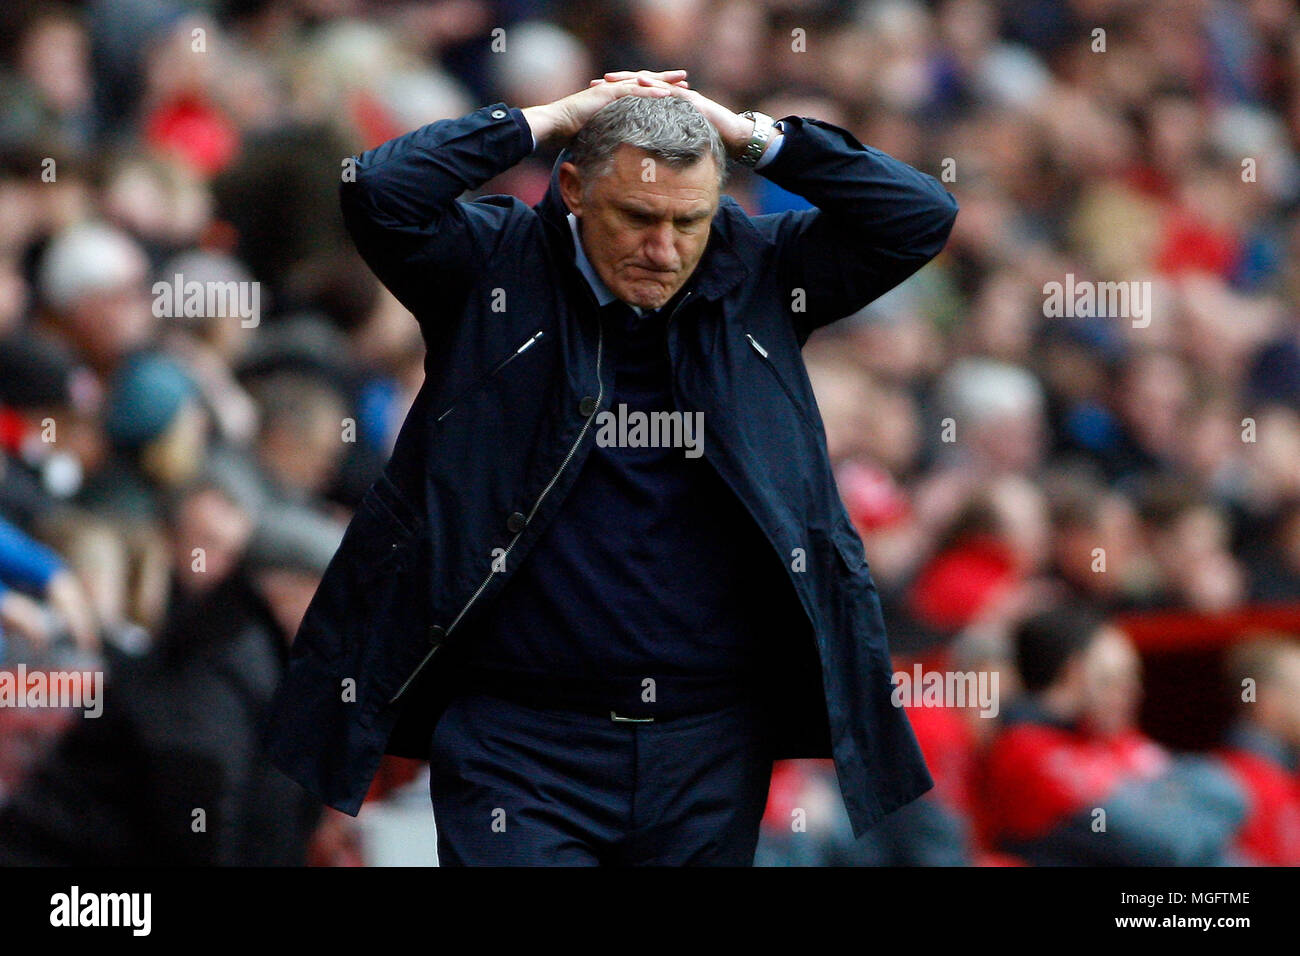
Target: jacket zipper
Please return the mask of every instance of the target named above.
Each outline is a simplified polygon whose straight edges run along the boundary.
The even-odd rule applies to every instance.
[[[665,347],[667,347],[667,329],[686,303],[694,293],[694,290],[687,290],[679,302],[670,315],[665,326]]]
[[[594,411],[584,423],[576,439],[565,456],[556,472],[541,492],[527,516],[523,528],[512,537],[501,557],[505,560],[572,459],[596,416]],[[487,587],[496,572],[491,570],[446,629],[444,640],[451,635],[456,627]],[[444,644],[440,642],[427,653],[396,693],[388,702],[388,707],[397,702]],[[596,371],[598,386],[596,401],[598,409],[603,396],[604,386],[601,371],[601,362],[603,351],[603,323],[598,323],[598,343],[596,361]],[[533,343],[542,333],[540,332],[504,361],[498,369]]]
[[[544,336],[544,330],[539,330],[527,340],[517,349],[498,363],[488,372],[480,377],[470,385],[460,391],[447,406],[437,417],[435,421],[440,422],[456,407],[460,404],[467,395],[499,373],[502,369]]]

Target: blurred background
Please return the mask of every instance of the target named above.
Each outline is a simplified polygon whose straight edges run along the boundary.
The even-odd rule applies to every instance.
[[[908,696],[909,713],[938,786],[859,841],[851,838],[829,760],[778,762],[757,862],[766,865],[1300,864],[1300,144],[1300,11],[1287,0],[860,0],[587,0],[581,3],[383,0],[7,0],[0,12],[0,668],[105,670],[105,716],[86,721],[76,709],[0,707],[0,859],[6,862],[414,864],[435,859],[424,767],[388,757],[358,819],[323,810],[264,764],[254,739],[293,631],[358,499],[382,466],[423,375],[419,328],[358,259],[342,227],[336,196],[343,158],[420,125],[500,101],[522,108],[567,96],[607,70],[688,68],[693,87],[731,108],[818,117],[942,180],[962,208],[946,251],[900,288],[814,337],[805,349],[842,495],[866,546],[899,670],[997,676],[997,709]],[[1151,312],[1047,308],[1047,285],[1069,281],[1150,283]],[[175,276],[257,292],[254,313],[176,308]],[[737,167],[727,189],[752,215],[804,207],[804,201]],[[479,191],[540,200],[555,156],[543,149]],[[161,822],[207,807],[216,823],[178,839]]]

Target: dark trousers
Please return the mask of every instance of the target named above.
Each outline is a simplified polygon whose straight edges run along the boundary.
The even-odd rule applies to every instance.
[[[481,694],[453,698],[434,729],[430,751],[430,786],[440,865],[753,865],[760,821],[766,804],[772,764],[764,720],[758,705],[746,700],[718,710],[650,722],[618,722],[607,716],[537,707]]]

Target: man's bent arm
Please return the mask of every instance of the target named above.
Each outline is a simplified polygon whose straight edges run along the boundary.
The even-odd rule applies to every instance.
[[[755,217],[754,222],[777,246],[776,266],[793,299],[793,289],[802,289],[806,310],[792,313],[802,343],[814,329],[853,313],[907,278],[942,250],[957,216],[957,202],[937,180],[878,150],[862,144],[844,129],[808,117],[788,116],[781,119],[785,132],[779,153],[758,171],[764,177],[813,203],[818,208]]]
[[[397,298],[421,320],[436,314],[455,315],[475,277],[514,230],[522,228],[527,219],[519,214],[520,201],[504,197],[489,197],[472,202],[456,201],[464,191],[475,189],[523,159],[533,151],[533,137],[521,110],[497,102],[458,118],[433,122],[363,153],[344,168],[340,196],[345,223],[363,259]]]

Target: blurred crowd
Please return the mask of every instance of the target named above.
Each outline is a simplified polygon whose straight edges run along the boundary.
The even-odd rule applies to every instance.
[[[0,667],[106,668],[109,701],[100,720],[0,708],[0,860],[356,863],[364,858],[348,819],[311,803],[266,768],[254,744],[260,712],[284,664],[286,646],[359,498],[382,465],[425,372],[419,328],[357,258],[339,219],[337,194],[344,158],[417,126],[498,101],[522,107],[558,100],[608,69],[687,68],[692,86],[731,108],[818,117],[942,180],[962,207],[946,252],[900,288],[813,337],[805,351],[844,501],[864,540],[898,665],[999,674],[1000,712],[990,719],[971,707],[915,706],[909,710],[938,787],[860,841],[847,832],[829,761],[779,763],[758,859],[764,863],[1300,863],[1300,655],[1295,634],[1249,635],[1223,654],[1215,680],[1232,715],[1214,752],[1176,753],[1141,731],[1142,659],[1115,616],[1167,610],[1222,614],[1300,599],[1300,13],[1289,0],[858,0],[591,0],[581,3],[461,0],[7,0],[0,12]],[[1150,312],[1046,308],[1047,284],[1078,281],[1150,283]],[[478,191],[540,200],[555,156],[544,148]],[[737,169],[727,189],[753,215],[807,206],[754,173]],[[185,307],[186,283],[241,290],[227,308]],[[373,797],[420,785],[415,768],[385,768]]]

